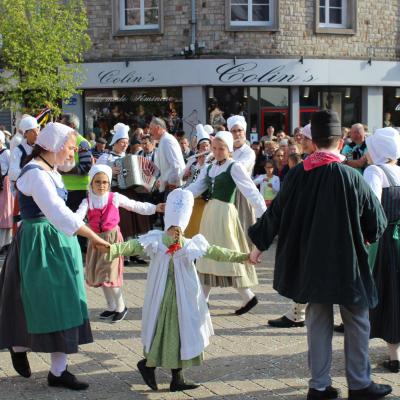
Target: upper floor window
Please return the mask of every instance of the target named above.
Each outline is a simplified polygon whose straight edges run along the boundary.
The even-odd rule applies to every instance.
[[[120,29],[126,30],[137,29],[159,29],[159,0],[120,0]]]
[[[356,31],[356,14],[357,6],[356,4],[357,0],[316,0],[316,33],[329,33],[350,34],[354,34]]]
[[[347,0],[320,0],[319,11],[319,23],[320,27],[346,28],[347,12]]]
[[[254,28],[255,30],[264,29],[276,29],[277,21],[277,8],[278,0],[227,0],[227,28],[231,30],[239,30],[244,29],[246,30]]]

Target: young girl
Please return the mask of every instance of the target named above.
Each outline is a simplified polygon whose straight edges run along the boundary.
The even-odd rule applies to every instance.
[[[280,180],[278,176],[274,174],[275,167],[275,163],[271,160],[267,160],[264,165],[265,174],[259,176],[252,181],[258,186],[260,186],[260,192],[264,199],[267,207],[271,204],[276,195],[280,189]]]
[[[289,169],[291,169],[295,167],[301,163],[302,163],[302,159],[300,154],[297,154],[293,153],[288,156],[288,165]]]
[[[87,215],[88,223],[92,230],[109,243],[122,242],[123,239],[118,225],[120,220],[119,207],[144,215],[151,215],[157,211],[161,212],[163,208],[162,203],[156,206],[152,204],[139,202],[129,199],[120,193],[110,192],[112,177],[112,170],[108,165],[96,164],[89,170],[90,183],[88,197],[82,201],[77,213],[82,219]],[[112,323],[117,323],[125,318],[127,311],[122,295],[123,271],[124,261],[122,257],[110,262],[89,243],[86,255],[86,281],[89,286],[96,287],[102,287],[107,303],[107,309],[100,314],[100,319],[112,318]]]
[[[122,255],[140,254],[144,251],[151,259],[147,280],[142,316],[142,331],[141,335],[145,358],[136,364],[146,384],[153,390],[158,390],[155,378],[155,367],[162,367],[172,369],[172,379],[169,391],[179,391],[197,388],[199,385],[184,378],[182,368],[201,365],[203,358],[203,352],[209,343],[209,337],[214,333],[207,305],[194,264],[195,260],[204,257],[219,261],[242,262],[248,259],[248,254],[233,251],[209,244],[203,236],[199,234],[190,239],[186,239],[182,235],[188,225],[194,202],[192,193],[186,190],[176,189],[168,195],[165,211],[165,231],[151,231],[138,239],[112,245],[110,249],[104,248],[98,249],[105,252],[110,251],[109,260]]]

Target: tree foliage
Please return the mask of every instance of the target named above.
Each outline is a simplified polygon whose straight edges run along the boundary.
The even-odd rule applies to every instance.
[[[0,51],[0,63],[3,71],[0,75],[1,101],[9,108],[32,112],[46,105],[52,108],[56,113],[60,111],[58,105],[60,100],[66,101],[76,92],[76,88],[82,83],[82,76],[79,65],[83,60],[83,54],[90,46],[90,39],[88,33],[88,20],[83,0],[0,0],[0,34],[2,38],[2,47]]]

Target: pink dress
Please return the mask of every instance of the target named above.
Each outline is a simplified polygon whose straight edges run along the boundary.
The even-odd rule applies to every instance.
[[[102,286],[111,287],[121,287],[123,283],[123,273],[124,263],[123,257],[116,258],[111,263],[107,259],[107,254],[100,253],[97,249],[93,248],[92,243],[89,241],[86,257],[86,281],[89,286],[96,287]],[[115,193],[110,192],[108,198],[108,202],[102,209],[94,208],[89,208],[87,214],[88,221],[90,228],[105,240],[112,244],[122,242],[123,238],[119,227],[120,217],[118,208],[113,203],[113,198]]]

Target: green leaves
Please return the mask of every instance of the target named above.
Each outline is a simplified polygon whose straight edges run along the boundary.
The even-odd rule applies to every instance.
[[[56,113],[60,112],[59,104],[61,100],[65,101],[77,92],[76,88],[82,83],[82,75],[78,64],[83,61],[83,54],[90,48],[90,38],[88,34],[88,21],[83,0],[0,0],[0,34],[2,38],[2,46],[0,50],[0,65],[4,72],[0,74],[0,101],[4,106],[16,110],[32,112],[41,108],[46,105],[50,106]]]

